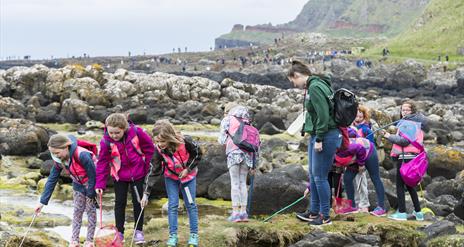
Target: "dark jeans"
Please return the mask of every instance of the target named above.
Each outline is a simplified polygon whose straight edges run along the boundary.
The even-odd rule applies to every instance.
[[[378,156],[377,155],[377,151],[374,149],[370,157],[366,160],[365,167],[374,185],[377,197],[377,206],[384,208],[384,204],[385,192],[383,184],[380,177]],[[352,201],[352,206],[356,208],[355,195],[355,191],[353,181],[358,171],[350,169],[347,169],[344,176],[344,181],[348,198]],[[403,194],[403,201],[404,199],[404,192]]]
[[[115,200],[115,205],[114,209],[115,215],[116,226],[119,232],[124,233],[125,211],[127,203],[127,199],[128,189],[130,188],[132,199],[134,218],[134,227],[137,220],[141,211],[141,207],[134,190],[133,186],[135,185],[141,198],[143,195],[143,190],[144,178],[133,182],[116,181],[114,182]],[[144,219],[143,212],[140,218],[139,223],[136,228],[138,230],[143,231],[143,217]]]
[[[409,193],[414,206],[415,211],[417,212],[421,211],[420,203],[418,197],[418,195],[414,187],[407,186],[404,182],[401,176],[400,172],[400,168],[403,162],[403,160],[398,160],[397,163],[396,187],[397,196],[398,200],[398,211],[401,213],[405,213],[406,211],[405,194],[405,186]],[[404,160],[404,163],[406,163],[411,160]]]
[[[308,150],[309,157],[310,185],[310,213],[317,214],[321,213],[325,217],[329,217],[330,203],[331,200],[330,195],[330,188],[328,180],[328,174],[330,169],[334,162],[336,150],[341,145],[341,135],[338,129],[333,129],[325,134],[322,144],[323,148],[321,152],[314,151],[314,147],[316,136],[311,136],[310,143]]]

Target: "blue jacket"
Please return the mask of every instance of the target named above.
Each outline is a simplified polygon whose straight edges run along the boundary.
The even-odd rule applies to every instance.
[[[87,173],[88,178],[87,187],[79,183],[73,182],[73,190],[81,193],[85,195],[90,198],[95,198],[96,194],[95,189],[95,179],[96,175],[94,162],[93,162],[91,154],[86,152],[82,152],[79,156],[79,163],[83,166]],[[53,165],[49,176],[45,185],[44,191],[41,196],[40,200],[40,204],[47,205],[52,194],[59,179],[62,168],[58,167],[57,165]],[[71,139],[72,143],[70,147],[70,158],[72,163],[73,155],[77,147],[77,139],[73,136],[69,135],[68,137]],[[65,164],[66,168],[69,170],[68,164]]]
[[[370,125],[371,124],[364,123],[360,123],[362,124],[354,125],[363,132],[363,136],[361,136],[367,139],[373,143],[375,144],[374,136],[375,135],[371,133],[373,132]]]

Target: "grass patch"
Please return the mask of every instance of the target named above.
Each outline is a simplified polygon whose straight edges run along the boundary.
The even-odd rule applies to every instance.
[[[256,42],[264,44],[271,44],[273,43],[275,38],[279,38],[281,37],[281,33],[276,33],[257,31],[235,31],[220,36],[219,38],[227,39],[232,40],[239,40],[252,42]]]
[[[429,242],[427,246],[432,247],[440,247],[444,246],[451,247],[460,247],[464,246],[464,235],[459,235],[455,234],[457,235],[452,235],[439,237],[434,239],[430,241]]]

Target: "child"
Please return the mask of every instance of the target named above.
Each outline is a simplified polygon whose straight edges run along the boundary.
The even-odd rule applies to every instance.
[[[380,178],[379,164],[374,144],[367,139],[358,137],[359,138],[350,138],[350,144],[347,150],[337,152],[336,157],[336,161],[341,166],[349,165],[346,170],[343,178],[347,195],[352,202],[352,207],[342,210],[342,214],[359,213],[359,206],[357,203],[354,195],[355,191],[353,181],[357,173],[363,173],[366,169],[369,174],[374,185],[377,196],[377,207],[370,213],[375,216],[385,216],[386,212],[384,205],[385,192],[383,184]]]
[[[96,224],[96,209],[95,192],[94,188],[95,184],[95,155],[90,151],[77,145],[77,141],[75,137],[71,136],[67,136],[60,134],[56,134],[50,137],[48,144],[48,148],[55,163],[46,182],[44,191],[41,196],[40,203],[35,210],[37,214],[42,210],[43,206],[48,204],[50,198],[61,173],[62,169],[69,173],[73,181],[73,202],[74,208],[72,226],[72,237],[69,247],[79,247],[79,235],[82,222],[82,217],[85,210],[88,217],[88,225],[87,236],[84,247],[93,247],[93,241]]]
[[[110,173],[114,180],[115,204],[115,216],[116,226],[119,232],[121,239],[124,239],[125,210],[127,202],[127,195],[129,187],[132,195],[132,202],[134,210],[134,219],[138,219],[140,213],[140,220],[138,225],[134,226],[135,230],[134,243],[140,244],[145,242],[143,231],[143,211],[141,215],[141,207],[139,203],[142,194],[144,180],[150,168],[150,161],[154,152],[153,142],[148,134],[140,128],[132,124],[129,124],[126,116],[120,113],[113,113],[107,117],[105,122],[106,128],[100,143],[100,149],[96,172],[97,176],[96,183],[96,191],[99,195],[106,187],[106,181]]]
[[[397,212],[389,216],[390,219],[399,220],[407,220],[407,216],[405,202],[405,194],[404,187],[408,190],[414,206],[414,210],[413,214],[417,220],[421,221],[424,220],[424,216],[421,210],[420,204],[417,193],[414,187],[411,187],[405,184],[401,176],[400,169],[403,163],[407,163],[414,158],[420,153],[420,150],[412,145],[410,141],[402,136],[402,135],[406,134],[401,132],[399,127],[397,135],[392,135],[387,132],[382,132],[387,140],[394,144],[392,147],[391,156],[397,163],[396,187],[398,202],[398,208]],[[418,144],[423,146],[424,128],[426,131],[426,120],[424,116],[416,113],[416,107],[412,101],[405,101],[401,106],[400,116],[402,120],[398,123],[397,127],[403,124],[410,124],[406,119],[413,122],[420,123],[420,128],[413,135],[415,140]]]
[[[188,214],[190,227],[190,236],[188,242],[188,246],[198,246],[198,209],[195,201],[196,193],[196,177],[198,170],[197,166],[202,154],[198,146],[190,137],[184,136],[175,130],[173,125],[168,120],[160,120],[155,123],[152,134],[156,145],[156,151],[152,161],[154,167],[162,166],[164,170],[165,184],[168,197],[168,211],[169,233],[169,238],[167,242],[167,246],[177,246],[178,242],[178,237],[177,233],[178,227],[178,219],[179,191],[181,191]],[[142,201],[145,205],[148,201],[148,196],[154,183],[154,178],[150,175],[147,181],[147,191]]]
[[[227,163],[230,175],[231,183],[232,215],[227,220],[231,222],[248,222],[247,206],[248,192],[246,183],[248,171],[254,172],[253,158],[252,154],[244,151],[239,148],[233,143],[232,138],[228,135],[230,126],[230,122],[233,117],[242,119],[244,121],[250,122],[250,116],[247,108],[234,103],[230,103],[225,106],[224,112],[225,118],[221,121],[220,130],[220,135],[217,142],[226,146]]]

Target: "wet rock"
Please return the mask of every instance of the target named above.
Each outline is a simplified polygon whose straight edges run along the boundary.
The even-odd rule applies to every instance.
[[[26,107],[19,101],[9,97],[4,97],[0,96],[0,116],[8,117],[13,118],[24,118],[26,115]]]
[[[291,245],[291,247],[323,247],[328,246],[335,247],[350,246],[356,243],[353,239],[340,233],[327,233],[320,230],[316,230],[304,236],[304,238],[295,244]]]
[[[209,144],[207,147],[203,146],[202,148],[203,152],[203,156],[198,166],[199,170],[197,177],[197,196],[209,196],[209,187],[217,178],[223,174],[228,173],[228,170],[226,160],[225,150],[223,146],[219,144]],[[230,188],[229,193],[230,195]]]
[[[303,193],[307,186],[308,174],[300,165],[288,165],[281,168],[275,169],[270,173],[255,176],[254,183],[254,190],[252,200],[252,205],[260,205],[258,206],[252,207],[252,214],[270,214],[295,201],[302,196]],[[296,212],[303,211],[306,209],[308,201],[304,200],[290,210]]]
[[[0,117],[0,153],[7,155],[21,155],[36,154],[46,149],[49,137],[48,133],[44,128],[37,126],[30,121],[22,119],[13,119],[2,117]]]
[[[91,119],[88,115],[89,111],[89,107],[87,103],[84,101],[77,99],[67,99],[63,101],[61,112],[60,114],[62,115],[66,122],[71,123],[79,123],[84,124]]]
[[[432,224],[426,227],[422,230],[427,236],[427,239],[431,239],[438,236],[455,234],[456,232],[456,228],[454,223],[446,220],[442,220],[444,221],[439,221]]]
[[[436,146],[429,149],[428,148],[429,167],[428,172],[432,177],[439,176],[443,176],[447,178],[454,178],[456,174],[464,169],[464,153],[454,148],[449,148],[442,146]]]
[[[269,122],[267,122],[263,124],[259,130],[260,133],[263,134],[273,135],[281,133],[284,131],[279,129],[271,123]]]
[[[452,213],[447,216],[446,216],[445,220],[447,220],[456,224],[457,225],[464,225],[464,219],[459,218],[458,216],[453,213]]]

